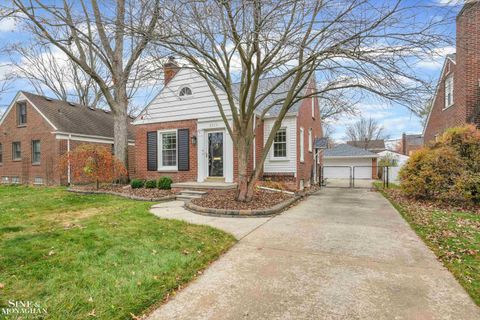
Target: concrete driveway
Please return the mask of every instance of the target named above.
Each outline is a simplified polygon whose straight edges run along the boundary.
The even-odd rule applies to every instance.
[[[325,189],[279,216],[262,221],[249,232],[243,233],[239,243],[216,262],[200,277],[180,292],[170,301],[155,311],[148,319],[480,319],[480,310],[453,277],[441,264],[388,202],[380,194],[366,190],[336,189]],[[233,226],[244,219],[224,218],[224,223]]]

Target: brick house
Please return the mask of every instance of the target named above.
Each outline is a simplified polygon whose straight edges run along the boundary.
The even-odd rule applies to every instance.
[[[197,182],[214,181],[235,182],[237,178],[237,160],[235,148],[218,109],[217,104],[205,80],[193,70],[179,67],[172,61],[165,65],[165,85],[158,95],[150,102],[134,121],[136,146],[136,177],[146,179],[154,179],[168,174],[175,182]],[[282,122],[282,126],[276,134],[275,140],[264,165],[263,177],[288,183],[293,189],[301,189],[311,183],[315,167],[313,140],[322,137],[322,131],[317,97],[302,99],[292,107]],[[274,106],[261,122],[259,115],[255,119],[255,139],[249,166],[252,170],[259,161],[264,146],[280,108]],[[275,83],[272,78],[261,80],[259,90],[264,92]],[[231,109],[227,106],[224,110],[227,118],[231,119]],[[282,94],[286,95],[285,90],[279,89],[276,96],[280,99]],[[228,106],[225,95],[221,95],[222,102]],[[306,90],[312,90],[313,80]],[[285,89],[290,84],[285,83]],[[259,114],[262,106],[257,110]]]
[[[90,108],[77,104],[54,99],[26,92],[19,91],[3,115],[0,119],[0,183],[18,183],[42,185],[55,185],[68,183],[57,169],[60,155],[82,144],[97,144],[113,148],[113,117],[111,113],[103,110]],[[129,168],[134,170],[134,135],[129,133]],[[135,173],[130,169],[131,174]]]
[[[476,0],[465,1],[465,4],[457,16],[456,23],[456,53],[447,55],[440,76],[427,120],[425,125],[423,134],[425,144],[433,141],[447,129],[451,127],[464,125],[468,123],[475,124],[480,127],[480,1]]]

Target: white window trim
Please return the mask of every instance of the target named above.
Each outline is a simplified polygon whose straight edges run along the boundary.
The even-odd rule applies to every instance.
[[[285,143],[286,147],[286,156],[284,157],[276,157],[274,154],[274,147],[275,141],[273,141],[271,148],[271,161],[288,161],[288,154],[289,150],[288,141],[289,143],[288,127],[284,126],[283,126],[278,129],[279,130],[280,130],[284,129],[286,134],[286,139]]]
[[[444,88],[444,106],[443,110],[445,110],[449,108],[454,105],[455,96],[454,93],[454,76],[453,74],[449,74],[445,79]],[[447,105],[447,84],[450,80],[451,81],[450,85],[451,89],[451,94],[452,100],[451,98],[451,103]]]
[[[313,135],[312,128],[309,128],[308,135],[308,151],[311,152],[313,151]]]
[[[157,171],[178,171],[178,129],[168,129],[164,130],[158,130],[157,133],[157,158],[158,156],[157,163],[158,161],[157,167],[158,165]],[[162,134],[167,133],[173,133],[173,131],[176,135],[176,166],[163,166],[162,163]]]
[[[305,151],[305,147],[304,129],[302,126],[300,129],[300,162],[303,163],[304,163],[305,157],[304,155]]]
[[[315,98],[316,97],[312,96],[311,109],[312,114],[312,118],[315,118]]]

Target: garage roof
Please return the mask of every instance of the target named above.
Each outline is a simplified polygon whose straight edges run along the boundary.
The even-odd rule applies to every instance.
[[[356,158],[377,158],[378,156],[377,154],[364,149],[355,147],[348,144],[341,144],[329,149],[324,150],[324,157],[327,158],[345,157]]]

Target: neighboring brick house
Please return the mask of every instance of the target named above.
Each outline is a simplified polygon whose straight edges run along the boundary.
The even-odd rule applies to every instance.
[[[60,155],[82,144],[97,144],[113,148],[113,117],[111,113],[103,110],[90,108],[77,104],[54,99],[26,92],[19,91],[3,115],[0,120],[0,183],[18,183],[42,185],[55,185],[68,183],[62,176],[58,169],[58,162]],[[134,137],[131,131],[129,137],[129,168],[134,170]],[[135,173],[130,169],[131,174]]]
[[[401,150],[397,150],[402,154],[405,155],[410,156],[417,150],[421,149],[423,147],[424,143],[424,139],[422,135],[420,134],[409,134],[403,133],[399,148]]]
[[[480,127],[480,1],[476,0],[471,0],[466,2],[459,14],[457,15],[456,26],[456,54],[447,55],[440,76],[436,91],[423,133],[425,143],[432,142],[447,129],[451,127],[464,125],[468,123],[472,123]]]
[[[176,182],[193,182],[216,181],[235,182],[237,178],[237,155],[231,138],[222,119],[215,100],[205,80],[193,70],[186,68],[180,68],[172,61],[165,66],[166,79],[164,88],[147,106],[134,121],[136,144],[136,177],[151,179],[166,175],[170,176]],[[318,101],[316,97],[301,100],[292,107],[285,117],[276,135],[275,141],[264,164],[263,177],[286,182],[297,190],[310,185],[315,168],[314,159],[315,151],[313,145],[315,138],[322,138],[322,131]],[[280,108],[275,105],[261,121],[259,115],[263,105],[259,105],[255,122],[255,138],[249,165],[251,171],[260,159],[263,148]],[[260,81],[259,93],[264,92],[276,82],[273,77]],[[277,89],[275,98],[281,99],[281,95],[287,92],[281,88],[289,88],[289,83],[285,83],[283,87]],[[231,110],[228,106],[224,110],[227,118],[231,120]],[[225,93],[219,97],[227,105]],[[313,80],[306,90],[312,90]]]

